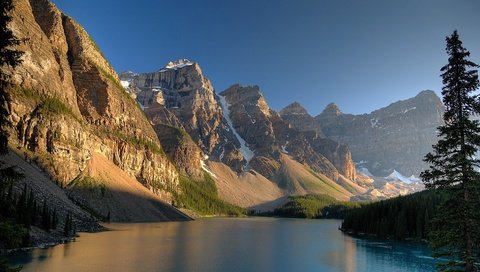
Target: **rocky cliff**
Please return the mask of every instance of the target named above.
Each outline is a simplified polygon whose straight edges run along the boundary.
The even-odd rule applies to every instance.
[[[297,129],[301,131],[314,150],[318,153],[326,157],[336,168],[340,173],[348,179],[353,180],[355,179],[355,165],[352,159],[351,153],[347,146],[339,144],[332,140],[325,137],[318,122],[297,102],[294,102],[280,111],[281,118]]]
[[[280,115],[269,107],[258,86],[246,86],[234,85],[218,95],[223,101],[222,107],[228,110],[232,125],[232,130],[246,143],[242,151],[246,156],[251,155],[250,167],[268,178],[275,180],[284,188],[300,193],[313,193],[313,191],[288,182],[295,180],[294,173],[285,174],[285,155],[315,172],[320,173],[327,179],[335,182],[339,180],[340,175],[344,174],[350,178],[354,178],[355,167],[348,156],[338,155],[340,151],[349,155],[348,149],[342,150],[336,147],[330,148],[324,142],[312,138],[311,143],[317,141],[322,148],[315,149],[304,133],[284,120]],[[315,131],[315,126],[310,132],[317,134],[320,130]],[[334,163],[342,167],[341,173]],[[299,172],[303,171],[296,167]],[[344,170],[349,167],[348,171]],[[290,110],[290,114],[294,111]]]
[[[24,41],[17,49],[24,52],[21,63],[15,70],[5,69],[1,72],[11,74],[15,84],[9,91],[11,100],[9,104],[13,126],[10,139],[11,145],[41,166],[62,187],[70,187],[72,181],[83,174],[94,153],[100,154],[127,174],[136,179],[152,192],[160,196],[166,201],[171,201],[171,196],[165,188],[178,188],[178,171],[165,155],[155,132],[134,99],[121,86],[118,76],[83,28],[72,19],[59,11],[53,4],[46,0],[14,0],[13,20],[10,26],[16,37]]]
[[[146,115],[154,125],[165,125],[186,131],[193,141],[201,150],[203,154],[211,158],[225,163],[239,172],[244,168],[244,159],[238,149],[240,145],[234,136],[229,130],[221,108],[216,98],[213,86],[209,80],[204,76],[199,64],[185,59],[181,59],[167,64],[161,69],[156,72],[150,73],[135,74],[131,72],[125,72],[120,75],[122,80],[131,92],[135,94],[137,100],[142,106]],[[183,159],[182,165],[176,165],[182,168],[190,168],[189,172],[194,172],[194,169],[199,169],[199,161],[204,158],[197,153],[190,153],[189,157]],[[165,133],[161,133],[160,138],[165,137]]]
[[[320,138],[326,138],[322,131],[320,125],[316,121],[307,111],[301,104],[297,102],[293,102],[293,103],[289,105],[282,109],[279,113],[284,120],[299,130],[305,132],[314,131]]]
[[[418,176],[427,166],[422,160],[425,155],[431,151],[431,146],[437,141],[436,128],[442,124],[444,107],[439,97],[432,91],[423,91],[413,98],[396,102],[386,107],[367,114],[357,115],[345,114],[333,103],[327,106],[321,114],[315,117],[325,135],[332,139],[348,146],[352,153],[353,158],[357,163],[359,167],[368,169],[375,176],[384,177],[390,174],[395,170],[407,177],[413,175]]]

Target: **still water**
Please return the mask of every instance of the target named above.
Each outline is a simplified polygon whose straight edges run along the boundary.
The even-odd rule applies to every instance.
[[[112,231],[97,233],[82,233],[76,242],[45,249],[38,249],[28,252],[17,253],[9,259],[12,264],[23,265],[23,271],[148,271],[226,271],[230,272],[241,271],[290,271],[294,272],[311,271],[434,271],[434,263],[426,246],[413,244],[357,239],[343,234],[337,229],[341,222],[337,220],[314,220],[259,218],[211,218],[197,220],[192,222],[143,224],[113,224],[108,226]]]

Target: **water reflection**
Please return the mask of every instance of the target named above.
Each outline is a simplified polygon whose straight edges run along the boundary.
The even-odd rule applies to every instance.
[[[82,234],[76,242],[47,249],[18,253],[11,257],[12,264],[24,264],[24,271],[216,271],[388,271],[433,271],[433,260],[427,258],[429,253],[427,247],[370,240],[363,240],[344,235],[337,229],[340,222],[336,220],[307,220],[262,218],[230,219],[214,218],[198,220],[193,222],[146,224],[117,224],[108,226],[114,231],[92,234]]]

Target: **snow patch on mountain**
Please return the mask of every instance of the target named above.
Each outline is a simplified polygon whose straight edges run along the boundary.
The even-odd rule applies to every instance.
[[[281,147],[283,153],[289,154],[289,153],[286,149],[286,147],[289,143],[289,141],[287,141],[284,146],[283,144]]]
[[[357,167],[357,171],[363,174],[364,174],[369,177],[374,177],[369,170],[370,169],[368,169],[364,167]]]
[[[229,108],[230,106],[226,100],[223,96],[219,95],[219,100],[223,113],[229,127],[234,135],[240,143],[240,151],[247,162],[247,166],[249,162],[254,156],[254,152],[247,146],[246,142],[237,132],[233,127],[233,123],[230,117],[230,112]]]
[[[126,81],[122,80],[120,82],[122,86],[122,87],[126,89],[130,87],[130,81]]]
[[[187,59],[180,59],[178,60],[172,61],[166,64],[164,68],[159,71],[162,72],[163,72],[169,69],[171,69],[176,70],[184,67],[193,65],[194,63]]]
[[[404,114],[412,110],[415,110],[416,108],[417,107],[414,107],[406,109],[402,112]]]
[[[402,175],[402,174],[395,170],[393,170],[393,172],[385,178],[385,180],[392,181],[399,180],[405,183],[409,184],[416,183],[420,182],[420,179],[417,178],[413,175],[410,177],[409,178]]]
[[[204,160],[200,160],[201,165],[202,169],[212,176],[212,177],[217,178],[217,176],[212,172],[208,168]]]

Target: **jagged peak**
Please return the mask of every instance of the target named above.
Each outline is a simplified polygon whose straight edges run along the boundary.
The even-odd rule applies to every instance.
[[[283,115],[293,114],[300,115],[300,114],[303,115],[308,114],[307,110],[298,102],[295,101],[284,108],[280,111],[280,114]]]
[[[338,116],[343,114],[339,108],[336,104],[332,102],[333,103],[328,104],[321,114],[321,115],[325,115],[325,114]]]
[[[263,98],[263,94],[261,93],[260,88],[258,85],[242,85],[238,83],[236,83],[231,86],[219,94],[222,96],[228,96],[228,95],[237,93],[240,94],[246,98],[247,97],[258,96],[258,98]]]
[[[257,105],[262,112],[267,116],[270,116],[270,108],[268,104],[262,94],[258,85],[253,85],[243,86],[239,84],[235,84],[230,87],[224,91],[219,94],[221,96],[226,98],[227,102],[232,104],[239,103],[246,103],[252,105]]]
[[[168,62],[160,71],[171,69],[175,70],[188,66],[190,66],[196,64],[188,59],[184,58],[185,59],[179,59],[172,61]]]
[[[432,90],[424,90],[420,91],[416,96],[418,97],[419,96],[429,95],[427,96],[437,96],[435,92]]]
[[[417,99],[432,99],[440,101],[442,99],[432,90],[424,90],[420,92],[414,97]]]

